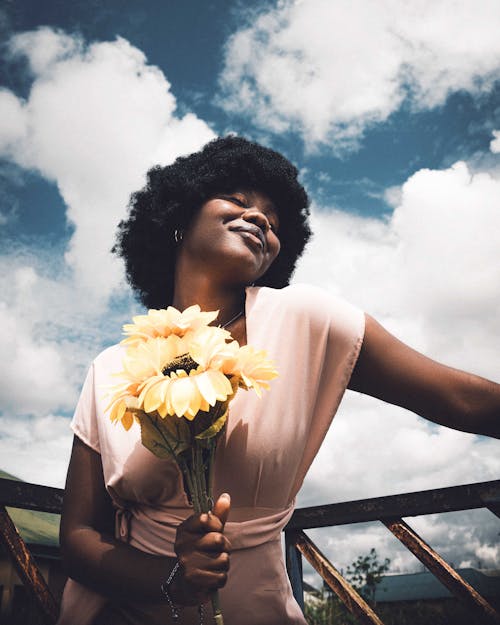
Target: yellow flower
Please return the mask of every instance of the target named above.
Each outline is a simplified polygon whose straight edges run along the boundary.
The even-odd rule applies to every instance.
[[[261,397],[261,388],[269,389],[268,381],[273,379],[279,375],[272,362],[268,360],[266,352],[263,350],[256,351],[252,346],[247,345],[240,348],[238,352],[236,362],[227,372],[229,374],[237,376],[241,379],[240,386],[246,389],[253,388],[258,396]]]
[[[212,327],[203,327],[193,333],[189,340],[185,337],[179,340],[185,348],[184,355],[177,353],[176,357],[165,359],[154,375],[150,376],[140,389],[139,404],[146,412],[156,411],[163,417],[170,415],[184,416],[189,419],[193,419],[199,411],[207,411],[218,401],[225,401],[234,394],[231,382],[221,369],[225,361],[235,365],[238,346],[236,342],[227,343],[228,332],[220,328]],[[143,344],[143,352],[150,350],[149,342]]]
[[[149,341],[128,348],[123,359],[124,370],[114,375],[125,380],[119,384],[111,386],[109,390],[114,393],[110,403],[105,410],[110,410],[110,417],[112,421],[121,421],[126,430],[130,429],[133,422],[133,413],[139,409],[138,397],[145,382],[153,376],[161,375],[165,362],[170,362],[186,350],[184,339],[175,335],[171,335],[167,338],[158,337]]]
[[[239,346],[236,341],[227,341],[232,337],[228,331],[218,327],[207,326],[199,329],[189,338],[189,353],[192,358],[205,369],[209,368],[222,370],[225,372],[231,368],[236,362]]]
[[[234,392],[230,381],[222,372],[211,369],[204,371],[199,367],[188,372],[180,369],[165,376],[155,376],[146,383],[139,397],[139,405],[148,413],[156,411],[163,417],[176,415],[193,421],[199,411],[207,412],[218,401],[225,402]]]
[[[129,337],[122,342],[128,345],[123,362],[123,370],[118,374],[122,379],[121,383],[113,387],[114,394],[108,407],[112,421],[121,421],[126,430],[130,428],[137,413],[156,413],[163,418],[176,415],[192,421],[199,412],[207,413],[217,404],[227,404],[232,399],[238,388],[253,389],[260,397],[262,388],[269,388],[268,381],[277,376],[277,372],[264,351],[257,351],[249,346],[240,347],[227,330],[207,325],[216,318],[217,312],[203,313],[198,306],[191,306],[182,313],[171,307],[165,310],[150,310],[148,315],[134,317],[134,323],[123,327]]]
[[[137,385],[128,384],[126,385],[122,385],[115,393],[111,402],[106,409],[110,411],[110,419],[114,422],[120,421],[127,432],[132,425],[134,420],[134,414],[138,409],[138,404],[136,396],[137,392]]]
[[[121,342],[127,344],[136,344],[149,339],[161,336],[166,337],[172,334],[182,336],[191,331],[194,331],[201,327],[210,324],[217,316],[219,311],[203,312],[197,304],[189,307],[182,312],[171,306],[166,309],[162,309],[158,310],[154,309],[149,310],[147,315],[139,315],[133,317],[133,324],[125,324],[123,327],[124,334],[129,335]]]
[[[166,338],[158,337],[130,346],[127,350],[123,361],[124,371],[117,375],[135,382],[142,382],[152,376],[161,374],[166,364],[182,354],[187,352],[189,348],[189,343],[183,338],[172,334]]]

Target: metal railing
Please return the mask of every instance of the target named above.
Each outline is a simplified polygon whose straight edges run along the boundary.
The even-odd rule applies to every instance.
[[[351,612],[358,617],[359,621],[371,625],[384,625],[380,619],[366,602],[343,577],[304,533],[305,529],[326,527],[374,521],[381,521],[404,545],[410,551],[444,584],[453,595],[477,612],[481,613],[486,622],[500,624],[500,614],[422,539],[402,518],[447,512],[481,508],[487,508],[500,518],[500,480],[493,481],[348,502],[297,509],[285,529],[285,538],[287,567],[295,598],[303,608],[302,565],[301,557],[304,556]]]
[[[500,614],[464,580],[427,544],[416,533],[402,518],[437,513],[481,508],[485,507],[500,518],[500,480],[488,482],[326,505],[297,509],[285,529],[286,563],[295,598],[303,608],[302,555],[306,558],[360,622],[372,625],[383,625],[381,620],[364,600],[350,585],[307,536],[303,530],[372,521],[380,521],[458,598],[483,615],[487,622],[500,624]],[[0,478],[0,539],[11,558],[19,576],[34,598],[47,623],[52,624],[57,620],[58,606],[26,545],[14,525],[5,507],[9,507],[55,513],[61,513],[64,490]]]

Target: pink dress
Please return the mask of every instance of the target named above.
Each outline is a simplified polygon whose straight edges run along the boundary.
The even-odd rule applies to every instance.
[[[317,288],[305,285],[292,285],[282,289],[248,287],[246,299],[247,344],[266,350],[278,369],[279,377],[271,382],[271,389],[260,399],[252,392],[240,391],[231,404],[225,436],[219,443],[216,460],[215,495],[228,491],[232,499],[231,512],[225,531],[233,547],[228,584],[220,591],[225,625],[305,625],[304,618],[292,595],[285,568],[281,544],[281,532],[292,514],[296,495],[331,423],[347,385],[361,346],[364,330],[364,316],[361,311]],[[122,347],[114,346],[99,354],[89,371],[72,423],[73,433],[101,455],[106,487],[116,507],[116,536],[143,551],[172,556],[176,526],[192,513],[183,490],[181,474],[173,462],[158,459],[141,445],[139,425],[135,424],[129,432],[111,423],[105,407],[104,387],[110,384],[110,373],[121,370]],[[106,600],[70,579],[65,590],[60,624],[91,624]],[[103,623],[134,623],[164,625],[171,622],[168,605],[160,603],[156,605],[120,605],[106,608],[110,615]],[[196,609],[184,609],[181,623],[197,624],[198,618]]]

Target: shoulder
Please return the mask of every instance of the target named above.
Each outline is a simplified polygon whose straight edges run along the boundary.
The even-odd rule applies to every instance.
[[[306,317],[312,320],[323,321],[331,320],[336,318],[365,316],[360,309],[342,298],[314,285],[299,283],[295,283],[280,289],[275,289],[268,287],[261,287],[253,290],[257,291],[255,295],[256,301],[261,305],[267,307],[276,307],[289,313]]]
[[[98,354],[92,363],[92,368],[97,372],[105,372],[107,373],[121,371],[122,369],[122,362],[125,351],[123,346],[119,344],[115,344],[106,348]]]

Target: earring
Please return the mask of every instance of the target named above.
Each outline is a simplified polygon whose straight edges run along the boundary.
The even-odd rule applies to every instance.
[[[178,243],[182,242],[183,236],[183,231],[178,229],[175,229],[174,232],[174,239],[176,243]]]

